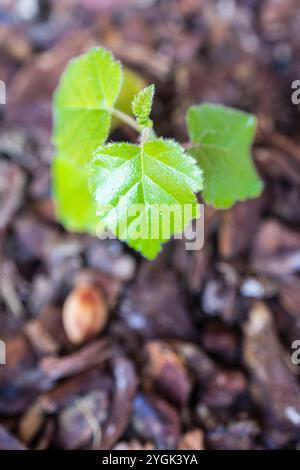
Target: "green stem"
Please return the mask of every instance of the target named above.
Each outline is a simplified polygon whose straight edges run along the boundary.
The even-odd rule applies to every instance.
[[[146,127],[146,128],[143,129],[141,133],[140,140],[141,146],[143,146],[148,140],[149,136],[150,132],[149,134],[150,129]]]
[[[182,146],[183,147],[188,150],[189,149],[193,147],[199,147],[202,145],[200,144],[193,143],[190,141],[186,141],[188,142],[185,142],[181,144]]]
[[[113,115],[135,130],[139,133],[141,132],[140,126],[137,123],[132,117],[115,108],[111,108],[110,111],[112,115]]]

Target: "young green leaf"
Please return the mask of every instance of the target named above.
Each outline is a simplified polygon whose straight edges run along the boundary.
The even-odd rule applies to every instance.
[[[134,98],[132,104],[132,109],[138,123],[142,127],[151,127],[153,123],[149,120],[149,116],[151,112],[153,99],[154,95],[155,89],[154,85],[150,85],[139,92]]]
[[[95,199],[97,208],[102,224],[107,227],[121,239],[150,259],[154,258],[160,250],[162,243],[166,241],[175,233],[183,232],[190,220],[198,215],[197,201],[194,193],[202,189],[202,174],[192,157],[188,156],[180,145],[171,140],[157,139],[138,145],[126,143],[112,144],[98,148],[93,159],[90,164],[90,187]]]
[[[113,58],[112,54],[103,48],[93,48],[85,54],[71,61],[64,72],[54,97],[54,143],[60,154],[70,158],[80,164],[84,163],[90,159],[93,151],[106,140],[109,132],[111,119],[110,112],[119,94],[122,82],[122,75],[121,64]]]
[[[96,216],[96,209],[94,200],[89,190],[88,183],[88,172],[86,166],[80,166],[72,160],[61,155],[58,155],[53,158],[52,167],[53,190],[57,214],[60,221],[68,230],[79,232],[87,232],[95,236],[98,219]]]
[[[95,234],[97,220],[93,198],[89,192],[86,164],[92,157],[93,151],[107,139],[111,121],[110,110],[118,97],[122,81],[122,72],[120,63],[115,61],[111,53],[101,48],[93,48],[84,55],[70,61],[60,81],[54,97],[54,127],[53,138],[58,154],[53,161],[52,179],[58,217],[67,229],[75,231],[85,231]]]
[[[256,120],[254,116],[234,109],[212,104],[205,104],[190,107],[187,113],[187,126],[191,140],[194,145],[189,151],[197,160],[204,173],[204,189],[203,194],[205,202],[219,208],[229,208],[236,202],[259,196],[263,188],[263,184],[257,173],[252,160],[250,150],[254,138],[256,126]]]

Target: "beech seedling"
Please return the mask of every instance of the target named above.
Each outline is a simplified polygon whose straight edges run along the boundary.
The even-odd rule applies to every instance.
[[[192,219],[199,216],[196,194],[202,191],[204,202],[220,209],[230,208],[236,202],[259,196],[263,188],[263,184],[257,173],[251,157],[251,148],[255,134],[256,120],[254,116],[235,109],[208,103],[192,106],[187,111],[186,119],[190,143],[187,150],[175,140],[158,137],[155,133],[151,116],[155,92],[154,84],[142,89],[141,80],[129,72],[123,73],[122,66],[109,51],[102,48],[92,48],[86,54],[71,60],[62,76],[54,97],[54,120],[53,141],[56,148],[52,169],[54,195],[59,219],[66,228],[73,231],[94,233],[108,230],[147,258],[152,260],[159,252],[163,244],[173,235],[184,231]],[[137,142],[106,142],[117,119],[134,128],[138,136]],[[187,205],[191,209],[186,217],[165,217],[163,208],[174,207],[182,213]],[[131,112],[124,108],[124,95],[132,101]],[[123,102],[123,108],[117,105]],[[128,208],[135,209],[128,213]]]

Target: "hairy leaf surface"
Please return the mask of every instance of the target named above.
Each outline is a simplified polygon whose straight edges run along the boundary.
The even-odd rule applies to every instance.
[[[191,220],[198,215],[197,201],[194,193],[202,189],[202,174],[194,159],[185,153],[183,148],[172,140],[156,139],[139,146],[127,143],[111,144],[98,148],[90,165],[90,186],[95,199],[100,221],[121,239],[150,259],[154,258],[160,250],[162,243],[166,242],[173,234],[182,232]]]

